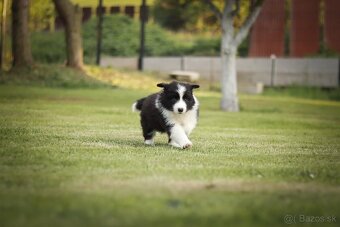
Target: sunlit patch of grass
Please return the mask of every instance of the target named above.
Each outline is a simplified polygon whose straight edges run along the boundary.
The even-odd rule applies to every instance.
[[[87,65],[85,69],[86,74],[96,79],[117,87],[132,89],[138,89],[154,91],[158,90],[156,84],[160,82],[165,79],[158,79],[150,74],[149,75],[135,71],[127,71],[110,68],[102,68],[95,66],[91,66]]]
[[[167,80],[162,76],[147,72],[140,72],[133,70],[126,70],[110,68],[103,68],[92,65],[85,65],[83,70],[76,70],[60,65],[37,64],[29,68],[23,68],[1,73],[0,78],[0,84],[25,85],[35,85],[51,87],[78,88],[88,88],[111,87],[117,87],[129,89],[139,90],[158,91],[156,84]]]
[[[24,68],[13,69],[7,72],[1,72],[0,77],[0,84],[26,85],[45,86],[50,87],[79,88],[90,88],[109,87],[108,85],[98,80],[88,76],[84,72],[80,70],[76,70],[62,65],[46,64],[35,64],[30,67]]]

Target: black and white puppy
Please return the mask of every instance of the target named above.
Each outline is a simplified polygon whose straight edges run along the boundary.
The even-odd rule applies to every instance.
[[[141,111],[140,115],[141,117],[141,123],[145,144],[149,145],[153,145],[154,143],[153,139],[156,132],[167,132],[169,139],[169,145],[183,149],[191,147],[192,143],[188,137],[197,124],[199,107],[199,103],[197,99],[193,94],[193,89],[199,88],[199,85],[176,82],[172,82],[168,84],[162,82],[156,85],[164,89],[159,92],[138,100],[132,106],[132,111]]]

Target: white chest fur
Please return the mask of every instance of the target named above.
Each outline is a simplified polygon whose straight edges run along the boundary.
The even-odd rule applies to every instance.
[[[188,137],[197,124],[197,120],[198,114],[199,102],[194,95],[195,103],[192,109],[181,114],[170,111],[164,108],[160,103],[158,97],[157,97],[155,102],[156,108],[160,111],[164,118],[167,124],[172,126],[170,130],[170,138],[171,140],[170,145],[182,148],[186,148],[192,146],[192,144]]]
[[[197,122],[197,109],[192,109],[194,110],[190,110],[185,113],[181,114],[178,114],[168,111],[167,115],[167,119],[168,123],[175,125],[181,126],[184,130],[187,136],[188,135],[189,135],[196,126]]]
[[[156,102],[156,106],[161,112],[167,123],[167,124],[171,125],[175,125],[182,128],[186,132],[184,133],[188,136],[196,126],[197,123],[199,103],[196,97],[194,95],[195,103],[195,104],[192,109],[182,114],[175,113],[171,111],[167,110],[161,106],[157,97]]]

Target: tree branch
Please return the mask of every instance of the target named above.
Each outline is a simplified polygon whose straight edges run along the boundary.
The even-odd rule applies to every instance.
[[[228,38],[227,39],[228,41],[226,42],[231,42],[233,39],[234,30],[233,23],[233,7],[236,0],[224,0],[225,2],[222,17],[221,23],[222,27],[222,33],[226,33]]]
[[[218,8],[212,1],[213,0],[204,0],[204,1],[210,8],[218,19],[221,20],[222,18],[222,13]]]
[[[262,5],[264,1],[265,0],[257,0],[254,5],[255,7],[262,6]]]
[[[233,15],[234,16],[235,16],[239,14],[240,8],[240,0],[236,0],[236,6],[235,11],[234,9],[232,13]]]
[[[223,12],[223,16],[225,17],[229,16],[227,17],[233,16],[233,6],[236,0],[225,0],[225,6]]]
[[[241,44],[241,42],[245,39],[248,34],[251,27],[254,23],[258,16],[262,8],[262,3],[263,5],[264,0],[257,0],[254,5],[254,7],[252,11],[251,11],[243,24],[239,30],[234,40],[234,42],[237,46]]]

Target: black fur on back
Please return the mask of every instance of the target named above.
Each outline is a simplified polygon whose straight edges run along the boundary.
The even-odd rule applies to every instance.
[[[144,101],[146,98],[142,98],[138,100],[137,99],[136,105],[136,109],[141,111],[142,110],[142,106]]]
[[[159,93],[155,93],[143,99],[141,111],[140,115],[141,117],[141,123],[143,131],[143,135],[145,139],[149,139],[153,137],[155,131],[162,132],[167,132],[169,128],[172,126],[166,124],[166,122],[164,118],[158,109],[157,109],[155,104],[157,96],[159,95]]]

